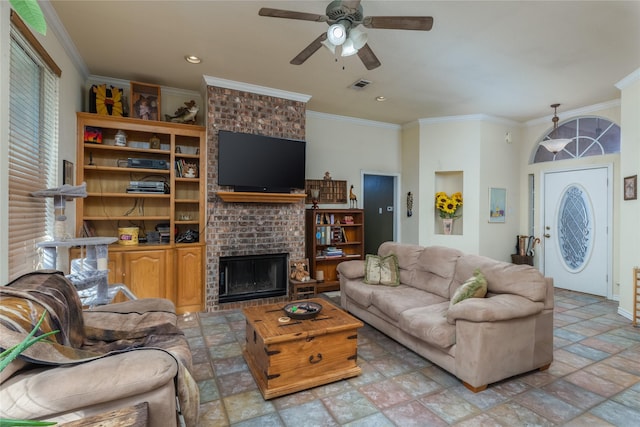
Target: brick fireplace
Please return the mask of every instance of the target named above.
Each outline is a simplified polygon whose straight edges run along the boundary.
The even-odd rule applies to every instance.
[[[305,119],[308,96],[272,90],[266,88],[240,84],[219,79],[205,77],[207,102],[207,186],[208,202],[207,206],[208,224],[206,233],[207,249],[207,271],[205,295],[205,310],[212,311],[240,308],[249,305],[276,303],[288,300],[288,295],[222,303],[219,297],[220,257],[236,257],[246,255],[258,255],[288,253],[291,260],[305,257],[304,202],[286,203],[253,203],[225,202],[216,196],[217,191],[232,191],[227,187],[221,187],[217,185],[218,131],[223,130],[264,135],[305,141]]]

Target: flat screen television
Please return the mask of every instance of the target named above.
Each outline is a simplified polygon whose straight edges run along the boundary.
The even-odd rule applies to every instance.
[[[218,134],[218,185],[223,186],[233,186],[235,191],[269,192],[274,193],[288,193],[293,189],[305,189],[305,180],[306,142],[302,141],[252,134],[232,132],[220,130]]]

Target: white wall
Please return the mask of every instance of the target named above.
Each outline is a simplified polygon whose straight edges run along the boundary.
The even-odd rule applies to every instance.
[[[516,236],[519,232],[519,171],[517,162],[512,161],[519,153],[520,125],[507,120],[481,115],[472,115],[424,119],[420,120],[417,131],[413,124],[406,125],[403,135],[403,187],[415,189],[416,225],[411,229],[418,233],[418,239],[410,242],[422,245],[439,245],[455,247],[465,252],[481,254],[509,262]],[[462,218],[454,220],[454,235],[442,235],[440,229],[440,220],[434,207],[434,198],[437,191],[463,191]],[[489,187],[507,188],[507,209],[506,222],[502,224],[488,223],[489,213]],[[442,176],[450,173],[454,177],[462,176],[462,188],[439,188],[447,178],[439,179],[436,175]],[[511,136],[511,142],[507,143],[504,138],[508,132]]]
[[[478,253],[499,260],[511,262],[511,254],[515,253],[515,245],[516,235],[527,234],[525,224],[521,224],[519,213],[521,197],[527,195],[520,192],[519,181],[522,176],[516,160],[521,147],[517,143],[520,139],[520,125],[514,122],[500,119],[489,118],[482,121],[481,138],[479,188],[479,232]],[[489,201],[489,187],[506,189],[506,203],[505,223],[488,223],[491,207]],[[508,132],[512,142],[506,142],[505,137]]]
[[[307,111],[306,120],[307,161],[306,166],[306,179],[322,179],[327,170],[334,180],[347,180],[347,186],[354,185],[354,190],[359,202],[359,207],[362,207],[361,171],[385,173],[386,174],[402,172],[401,151],[401,129],[398,125],[333,115],[311,111]],[[348,203],[344,205],[320,205],[321,208],[349,208]]]
[[[632,316],[635,297],[633,293],[632,271],[633,267],[640,267],[640,200],[623,200],[622,189],[617,193],[620,195],[619,214],[617,218],[620,231],[619,235],[619,244],[617,245],[618,263],[619,298],[620,302],[619,312],[627,317]],[[621,91],[621,150],[624,155],[620,159],[619,173],[614,175],[616,183],[622,183],[624,177],[640,174],[640,68],[616,85]]]
[[[404,243],[413,244],[419,244],[419,234],[422,227],[420,219],[421,213],[419,202],[422,198],[420,189],[421,175],[427,173],[425,169],[420,167],[420,127],[416,121],[403,127],[402,134],[402,168],[401,199],[404,204],[403,209],[400,216],[401,220],[401,233],[399,241]],[[407,192],[411,192],[413,196],[413,216],[407,217],[406,212],[407,208],[406,204]]]
[[[55,29],[49,26],[46,37],[34,32],[34,35],[61,70],[62,74],[59,83],[59,148],[58,183],[62,186],[62,160],[72,161],[75,165],[76,128],[75,112],[81,109],[82,99],[80,90],[85,78],[63,46],[60,38]],[[0,69],[0,135],[0,235],[4,236],[8,235],[8,145],[9,67],[10,23],[10,9],[8,1],[1,1],[0,6],[0,54],[2,59]],[[0,283],[5,283],[8,279],[8,239],[0,239]],[[66,207],[67,221],[67,233],[73,234],[75,221],[75,207],[74,202],[69,202]]]

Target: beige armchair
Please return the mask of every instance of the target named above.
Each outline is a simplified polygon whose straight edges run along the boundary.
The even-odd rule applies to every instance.
[[[164,299],[143,299],[102,306],[82,312],[80,300],[72,283],[59,273],[36,272],[22,277],[5,286],[0,286],[0,348],[4,350],[21,341],[33,327],[43,312],[47,313],[38,334],[57,329],[58,333],[30,347],[0,374],[0,418],[51,420],[61,422],[85,418],[90,416],[148,401],[149,426],[177,426],[181,417],[187,426],[197,426],[199,399],[198,387],[190,373],[192,367],[191,354],[185,337],[178,327],[174,304]]]

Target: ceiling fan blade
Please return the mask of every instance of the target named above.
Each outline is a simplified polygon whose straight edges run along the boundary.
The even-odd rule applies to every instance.
[[[368,70],[372,70],[382,65],[367,43],[363,47],[358,50],[358,55],[361,60],[365,66]]]
[[[321,35],[312,42],[295,57],[290,61],[291,64],[296,65],[301,65],[313,54],[322,46],[322,42],[327,39],[327,35],[324,31]]]
[[[360,0],[343,0],[342,3],[342,5],[348,8],[357,10],[360,4]]]
[[[411,30],[415,30],[428,31],[432,29],[433,23],[433,17],[405,16],[374,16],[372,17],[365,17],[363,20],[363,25],[367,28]]]
[[[301,12],[285,10],[269,8],[261,8],[259,11],[259,15],[262,16],[302,20],[320,22],[326,22],[328,19],[326,15],[322,15],[310,13]]]

